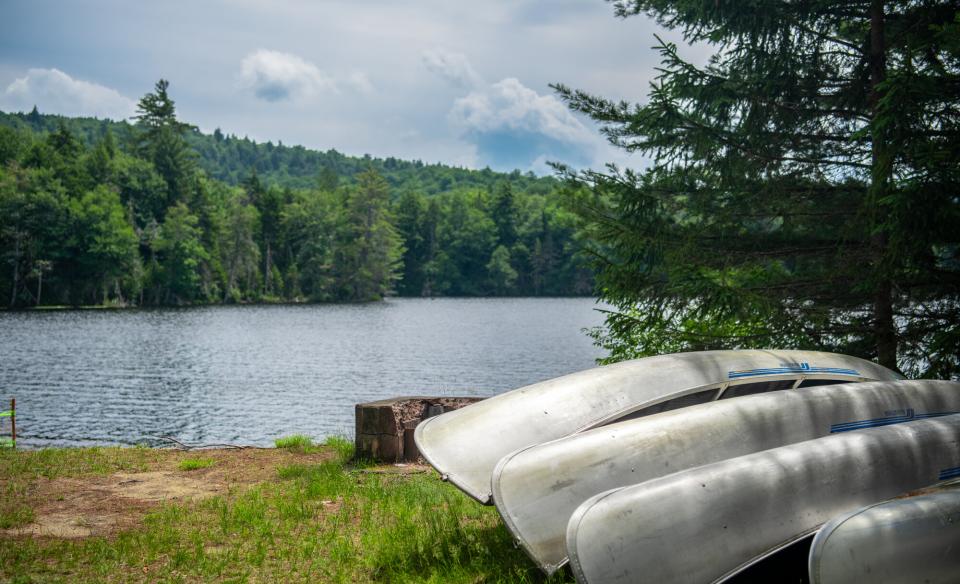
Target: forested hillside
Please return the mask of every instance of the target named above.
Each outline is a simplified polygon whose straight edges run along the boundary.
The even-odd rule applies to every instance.
[[[195,154],[197,166],[209,177],[234,185],[241,184],[254,169],[263,185],[297,188],[316,188],[322,174],[337,176],[343,182],[350,183],[363,171],[373,168],[386,179],[391,188],[397,190],[411,189],[430,196],[460,188],[478,188],[491,189],[499,182],[507,178],[515,190],[538,194],[549,194],[558,184],[553,177],[541,177],[517,171],[507,174],[485,169],[478,171],[416,161],[347,156],[335,150],[324,152],[272,142],[258,143],[247,138],[224,134],[219,128],[211,134],[204,134],[194,127],[185,125],[183,136]],[[56,132],[62,123],[84,146],[93,147],[109,129],[120,146],[133,146],[139,141],[137,124],[90,118],[73,118],[42,114],[35,109],[30,114],[0,112],[0,124],[22,132],[42,134]]]
[[[39,114],[0,114],[0,285],[4,305],[19,307],[42,305],[148,305],[262,301],[352,301],[377,299],[394,292],[406,296],[471,295],[570,295],[591,293],[593,277],[575,253],[574,218],[557,205],[558,181],[526,175],[476,171],[390,159],[353,158],[333,151],[321,152],[204,133],[178,120],[165,81],[140,101],[135,123],[66,118]]]

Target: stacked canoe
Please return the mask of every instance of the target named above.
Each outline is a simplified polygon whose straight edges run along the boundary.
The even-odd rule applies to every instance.
[[[960,547],[949,545],[957,530],[934,530],[937,518],[960,506],[960,488],[938,487],[917,505],[893,502],[870,506],[960,476],[960,383],[930,380],[908,381],[886,368],[850,356],[804,351],[713,351],[659,356],[588,370],[512,391],[423,422],[416,430],[417,447],[442,476],[482,503],[495,504],[506,525],[535,563],[549,575],[569,562],[579,582],[721,582],[782,549],[808,539],[826,524],[811,549],[810,574],[818,582],[852,582],[877,559],[848,560],[882,548],[871,537],[895,548],[904,530],[930,530],[929,545],[913,553],[946,556],[939,564],[929,559],[922,565],[932,577],[947,572],[960,579]],[[874,525],[891,508],[904,515],[896,528],[875,528],[865,536],[854,525]],[[861,555],[848,551],[855,538],[858,533]],[[854,518],[833,526],[834,518],[852,513]],[[903,557],[897,565],[910,565],[912,556]]]

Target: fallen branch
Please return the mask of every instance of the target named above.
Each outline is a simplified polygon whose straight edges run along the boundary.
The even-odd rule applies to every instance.
[[[238,449],[251,449],[260,448],[260,447],[249,445],[241,445],[222,443],[206,444],[190,445],[170,436],[157,436],[147,435],[145,437],[160,440],[165,440],[173,443],[177,445],[177,449],[188,451],[193,450],[197,450],[217,448]]]

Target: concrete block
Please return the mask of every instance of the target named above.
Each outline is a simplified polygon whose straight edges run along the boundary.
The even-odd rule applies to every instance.
[[[484,398],[470,397],[446,397],[404,396],[355,405],[355,435],[356,457],[388,462],[416,461],[419,457],[413,438],[414,428],[426,418],[468,405]]]

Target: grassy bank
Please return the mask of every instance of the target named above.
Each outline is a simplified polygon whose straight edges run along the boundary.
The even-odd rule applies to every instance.
[[[19,582],[73,581],[120,582],[275,582],[544,582],[543,578],[510,537],[492,508],[479,506],[424,467],[356,466],[349,464],[351,444],[336,439],[318,447],[302,437],[279,443],[286,448],[257,450],[184,452],[138,448],[57,449],[0,453],[0,581]],[[57,533],[57,520],[69,526]]]

